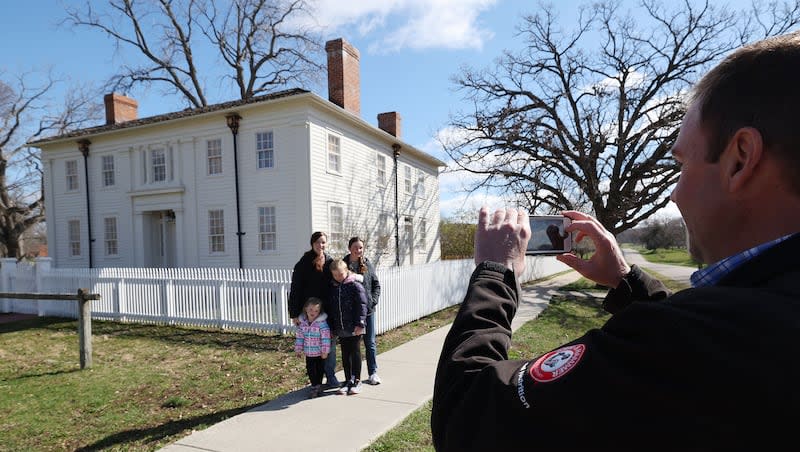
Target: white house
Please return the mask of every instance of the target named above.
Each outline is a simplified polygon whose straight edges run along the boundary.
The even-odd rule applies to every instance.
[[[319,230],[328,232],[331,255],[343,256],[349,236],[358,235],[365,239],[368,257],[379,265],[407,265],[434,261],[440,259],[438,171],[446,164],[400,140],[401,118],[396,112],[379,114],[378,128],[360,119],[359,52],[340,38],[326,43],[330,101],[304,90],[294,89],[253,98],[138,119],[136,101],[119,94],[105,95],[107,124],[29,143],[42,150],[48,246],[55,267],[207,267],[290,268],[309,246],[310,233]]]

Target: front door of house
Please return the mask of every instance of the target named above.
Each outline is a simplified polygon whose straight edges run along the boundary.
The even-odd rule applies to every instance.
[[[170,210],[149,211],[145,216],[144,232],[145,236],[144,245],[145,256],[144,263],[146,267],[168,268],[176,266],[176,254],[177,256],[175,215],[174,211]]]
[[[162,226],[162,247],[161,251],[163,267],[171,268],[176,266],[176,230],[175,213],[171,210],[162,212],[161,224]]]

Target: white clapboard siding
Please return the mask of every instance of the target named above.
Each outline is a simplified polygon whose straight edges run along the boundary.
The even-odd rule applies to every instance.
[[[92,316],[97,319],[131,322],[284,333],[292,332],[293,326],[288,316],[288,298],[291,282],[292,269],[172,268],[108,268],[96,269],[52,268],[42,264],[35,272],[25,265],[16,265],[13,259],[3,259],[0,280],[2,292],[72,293],[83,287],[101,295],[101,299],[91,302]],[[380,334],[461,302],[466,292],[468,280],[475,266],[471,260],[452,260],[402,267],[379,267],[376,271],[381,287],[381,295],[376,311],[376,332]],[[528,257],[527,269],[520,278],[523,283],[560,272],[568,268],[552,257]],[[78,317],[75,303],[52,301],[25,301],[36,306],[31,311],[43,316]],[[11,312],[13,305],[6,300],[0,304],[5,312]]]

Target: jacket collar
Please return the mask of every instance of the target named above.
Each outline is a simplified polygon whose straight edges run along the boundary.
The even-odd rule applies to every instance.
[[[796,259],[800,251],[800,233],[795,233],[791,237],[759,254],[752,259],[733,270],[719,281],[717,285],[721,286],[742,287],[762,284],[779,275],[800,267],[800,260]]]

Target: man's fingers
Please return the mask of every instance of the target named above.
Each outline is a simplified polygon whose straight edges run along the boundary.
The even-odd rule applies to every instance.
[[[521,227],[521,234],[522,238],[526,240],[530,239],[531,235],[530,224],[528,213],[524,210],[519,211],[518,223]]]
[[[592,219],[592,217],[582,212],[571,210],[564,210],[566,211],[562,211],[562,216],[563,215],[573,220],[587,220]]]
[[[492,225],[498,225],[502,223],[505,217],[506,213],[504,209],[497,209],[494,213],[492,220]]]
[[[587,266],[587,262],[570,253],[562,254],[556,256],[557,260],[565,264],[582,274],[583,274],[582,270]]]
[[[576,211],[562,211],[562,214],[566,216],[572,220],[572,224],[579,223],[585,223],[594,224],[598,230],[602,233],[606,231],[604,226],[595,218],[589,215]]]
[[[594,222],[589,220],[577,220],[579,221],[574,221],[569,225],[565,229],[566,232],[573,232],[577,231],[579,234],[583,234],[591,237],[603,235],[603,231],[601,228],[601,226]]]
[[[503,212],[503,218],[499,224],[503,227],[506,233],[512,233],[516,227],[518,222],[518,213],[516,209],[507,208]]]
[[[489,222],[489,212],[488,207],[484,206],[480,208],[478,218],[478,225],[479,229],[481,229],[485,230]]]
[[[517,210],[512,208],[507,208],[506,211],[505,218],[506,216],[506,221],[513,224],[516,224],[518,220],[518,212]]]
[[[522,225],[528,222],[528,220],[527,215],[525,211],[521,209],[517,211],[518,216],[517,219],[517,223],[521,225]]]

